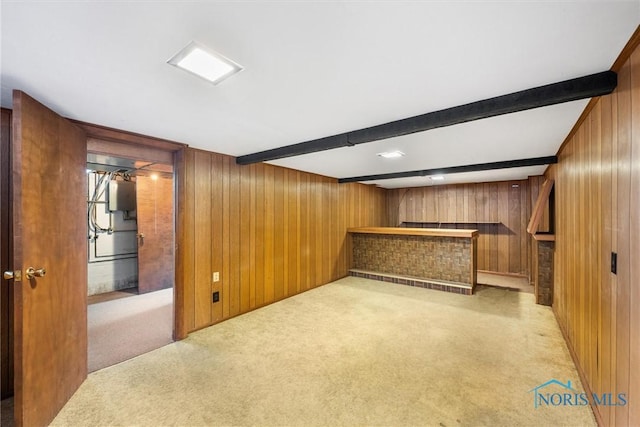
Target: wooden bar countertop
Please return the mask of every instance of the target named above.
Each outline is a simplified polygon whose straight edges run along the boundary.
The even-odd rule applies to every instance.
[[[346,229],[350,233],[376,234],[395,235],[426,236],[445,237],[470,238],[474,238],[478,236],[478,230],[472,229],[446,229],[424,228],[387,227],[358,227]]]

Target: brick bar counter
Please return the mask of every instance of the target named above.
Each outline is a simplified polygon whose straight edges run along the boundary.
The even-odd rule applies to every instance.
[[[472,294],[477,280],[477,230],[459,229],[397,228],[390,227],[364,227],[348,229],[352,239],[352,267],[349,272],[350,276],[361,277],[406,285],[470,295]]]

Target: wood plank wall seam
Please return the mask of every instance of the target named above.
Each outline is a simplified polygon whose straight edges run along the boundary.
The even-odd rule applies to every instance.
[[[640,48],[636,47],[627,60],[619,67],[618,86],[614,92],[595,101],[559,152],[559,163],[547,171],[547,176],[556,180],[556,217],[557,221],[554,284],[554,311],[574,356],[578,370],[587,382],[586,386],[598,395],[625,393],[627,404],[618,406],[594,405],[593,409],[599,424],[606,426],[621,425],[640,425],[640,336],[640,311],[632,309],[640,304],[640,242],[640,106]],[[618,265],[617,274],[611,273],[610,260],[612,251],[617,253]]]
[[[266,164],[238,166],[232,157],[185,147],[185,195],[184,210],[179,217],[184,218],[182,227],[185,231],[179,263],[187,268],[182,273],[184,292],[186,332],[197,330],[346,276],[350,265],[351,251],[346,231],[349,226],[386,226],[386,190],[362,184],[340,184],[334,179]],[[212,291],[220,291],[220,303],[212,303]],[[220,272],[220,282],[212,282],[213,272]]]
[[[536,197],[544,177],[530,177],[529,179],[486,183],[442,185],[388,190],[387,213],[389,225],[397,226],[405,222],[442,224],[447,227],[466,228],[477,228],[480,233],[478,241],[478,269],[482,270],[517,274],[529,276],[531,272],[532,245],[526,227],[531,214],[531,197]],[[548,203],[539,231],[549,231]]]

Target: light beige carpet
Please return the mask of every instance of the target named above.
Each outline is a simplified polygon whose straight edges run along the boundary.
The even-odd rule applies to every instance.
[[[485,287],[472,297],[355,278],[346,278],[192,334],[189,338],[92,374],[54,421],[53,426],[152,426],[175,425],[188,426],[241,425],[278,426],[351,426],[374,425],[397,426],[441,426],[596,425],[589,407],[542,407],[535,410],[531,389],[551,379],[570,381],[579,393],[582,387],[550,308],[534,305],[532,294]]]
[[[173,334],[173,289],[169,289],[96,303],[88,305],[88,370],[92,372],[124,361],[171,343]]]

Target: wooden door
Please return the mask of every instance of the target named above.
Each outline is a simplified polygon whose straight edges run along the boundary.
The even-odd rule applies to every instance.
[[[173,177],[168,174],[153,174],[136,176],[137,221],[138,233],[138,289],[140,294],[173,287],[174,281],[174,250],[173,187]]]
[[[86,137],[82,130],[20,91],[13,91],[12,187],[13,207],[13,269],[22,272],[22,280],[13,279],[15,320],[15,377],[14,398],[16,426],[42,426],[50,422],[87,377],[87,301],[86,161]],[[28,279],[26,273],[29,267],[46,269],[46,276]]]

